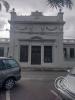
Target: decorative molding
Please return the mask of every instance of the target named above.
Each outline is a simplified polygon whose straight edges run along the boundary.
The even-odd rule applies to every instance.
[[[29,25],[19,26],[19,25],[14,27],[15,29],[15,31],[22,32],[31,32],[35,33],[46,32],[56,32],[58,28],[56,25],[39,25],[41,24],[37,25],[33,24],[34,25]]]
[[[40,42],[44,44],[49,43],[55,43],[57,41],[54,39],[39,39],[41,40],[37,39],[18,39],[18,41],[23,42],[28,42],[28,43],[32,41]]]
[[[51,31],[55,31],[57,28],[57,26],[51,26],[53,27],[49,26],[46,26],[46,30]]]
[[[45,30],[45,26],[41,25],[41,31],[44,32]]]
[[[43,40],[43,38],[38,36],[34,36],[29,39],[31,40]]]

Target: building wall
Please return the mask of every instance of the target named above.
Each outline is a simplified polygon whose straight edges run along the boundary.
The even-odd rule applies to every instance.
[[[44,15],[40,12],[36,11],[37,12],[32,12],[30,16],[17,16],[16,12],[13,10],[11,13],[11,20],[9,21],[10,25],[10,37],[9,56],[15,57],[14,58],[18,61],[20,61],[20,45],[27,45],[29,46],[28,55],[28,61],[27,63],[23,62],[20,62],[21,66],[26,67],[34,67],[32,66],[41,67],[48,67],[52,68],[59,67],[63,67],[64,60],[63,55],[63,26],[65,22],[63,20],[63,14],[62,12],[58,12],[57,16],[42,16]],[[41,65],[32,65],[31,62],[31,46],[34,46],[32,45],[37,46],[41,46]],[[44,63],[44,46],[52,46],[52,50],[53,50],[52,54],[52,58],[53,62],[51,63]]]
[[[63,54],[64,52],[64,66],[72,68],[73,67],[75,67],[75,40],[73,39],[68,39],[64,40],[63,46],[64,46],[63,50],[65,47],[66,51],[64,50]],[[66,54],[65,55],[65,53],[66,53]]]
[[[75,40],[72,39],[69,39],[67,40],[67,39],[65,39],[63,40],[63,56],[64,56],[63,66],[64,68],[72,68],[72,67],[75,67]],[[3,39],[0,39],[0,48],[4,48],[4,55],[3,56],[8,57],[8,53],[9,53],[8,47],[9,48],[9,43],[10,42],[9,39],[5,39],[3,38]],[[43,63],[43,61],[42,61],[42,65],[41,66],[46,66],[46,67],[50,67],[51,66],[52,68],[56,68],[56,65],[58,69],[57,61],[59,60],[57,59],[57,55],[56,55],[57,54],[58,50],[57,50],[57,45],[55,44],[53,49],[53,59],[55,61],[55,66],[51,64],[48,66],[48,64],[47,65]],[[15,50],[15,54],[14,55],[15,55],[15,59],[17,59],[19,61],[19,44],[17,49],[17,44],[16,44],[16,48],[15,48],[16,50]],[[73,48],[74,49],[74,55],[72,57],[70,57],[70,48]],[[66,48],[67,51],[66,57],[64,56],[64,48]],[[28,64],[25,64],[25,63],[21,63],[22,66],[28,66]],[[25,43],[27,44],[25,41],[22,41],[21,44],[25,44]],[[43,52],[44,52],[43,49],[42,49],[42,60],[43,60]],[[31,48],[29,48],[29,54],[31,50]],[[43,48],[43,46],[44,44],[42,46],[42,48]],[[29,57],[29,60],[30,60],[30,57]],[[47,45],[49,44],[47,43]],[[61,55],[60,55],[61,58]],[[29,66],[30,66],[30,63]],[[8,41],[8,42],[7,41]],[[17,43],[17,42],[16,43]],[[17,55],[18,55],[18,56]],[[56,56],[55,55],[56,55]],[[59,62],[58,62],[59,63]],[[60,68],[61,68],[61,67]]]
[[[4,57],[2,56],[7,57],[8,57],[9,47],[9,39],[3,38],[1,38],[0,41],[0,57]]]
[[[14,58],[20,63],[22,67],[37,67],[60,68],[70,68],[75,66],[75,40],[67,39],[69,40],[63,40],[63,25],[66,23],[63,20],[63,14],[62,12],[58,12],[57,16],[42,16],[44,15],[40,12],[36,11],[37,12],[32,12],[30,16],[17,16],[16,12],[13,10],[11,13],[11,20],[9,21],[10,25],[10,42],[9,39],[0,39],[0,47],[3,47],[4,49],[4,55],[2,55],[8,57],[10,56]],[[41,48],[41,64],[34,64],[36,65],[31,64],[31,56],[32,46],[40,46]],[[23,45],[28,45],[28,62],[20,62],[20,46]],[[44,46],[52,46],[52,62],[49,63],[45,63],[44,60]],[[66,49],[66,53],[64,49],[64,47]]]

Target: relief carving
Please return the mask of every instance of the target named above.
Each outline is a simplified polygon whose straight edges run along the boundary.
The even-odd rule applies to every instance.
[[[46,30],[50,31],[54,31],[58,28],[55,26],[46,26]]]
[[[42,32],[45,31],[45,26],[41,26],[41,30]]]
[[[32,25],[34,26],[30,25],[25,25],[23,26],[15,26],[15,30],[21,32],[32,32],[36,33],[41,32],[49,32],[52,31],[50,32],[55,31],[57,30],[57,26],[50,25],[52,26],[48,25],[50,26],[46,25]]]

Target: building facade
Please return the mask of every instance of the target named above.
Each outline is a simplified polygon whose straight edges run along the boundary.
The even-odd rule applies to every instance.
[[[0,57],[4,57],[2,56],[8,57],[9,49],[9,42],[10,40],[6,38],[0,38]]]
[[[63,28],[65,23],[63,19],[63,14],[60,10],[57,15],[58,16],[44,16],[41,12],[35,11],[37,12],[32,12],[30,16],[18,16],[13,8],[13,11],[11,13],[11,20],[9,21],[10,25],[10,40],[8,48],[9,46],[9,51],[7,50],[9,53],[7,53],[7,56],[10,56],[14,58],[19,62],[22,67],[33,67],[37,68],[37,67],[41,68],[45,67],[46,68],[62,68],[73,67],[75,64],[75,43],[73,39],[73,43],[71,40],[63,40]]]

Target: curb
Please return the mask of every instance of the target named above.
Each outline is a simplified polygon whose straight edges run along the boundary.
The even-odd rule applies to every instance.
[[[70,68],[64,68],[66,69],[62,68],[35,68],[27,67],[29,68],[25,67],[21,67],[23,68],[21,69],[23,72],[26,71],[48,71],[49,72],[50,71],[57,72],[61,71],[59,72],[67,72],[68,69],[72,69]]]

